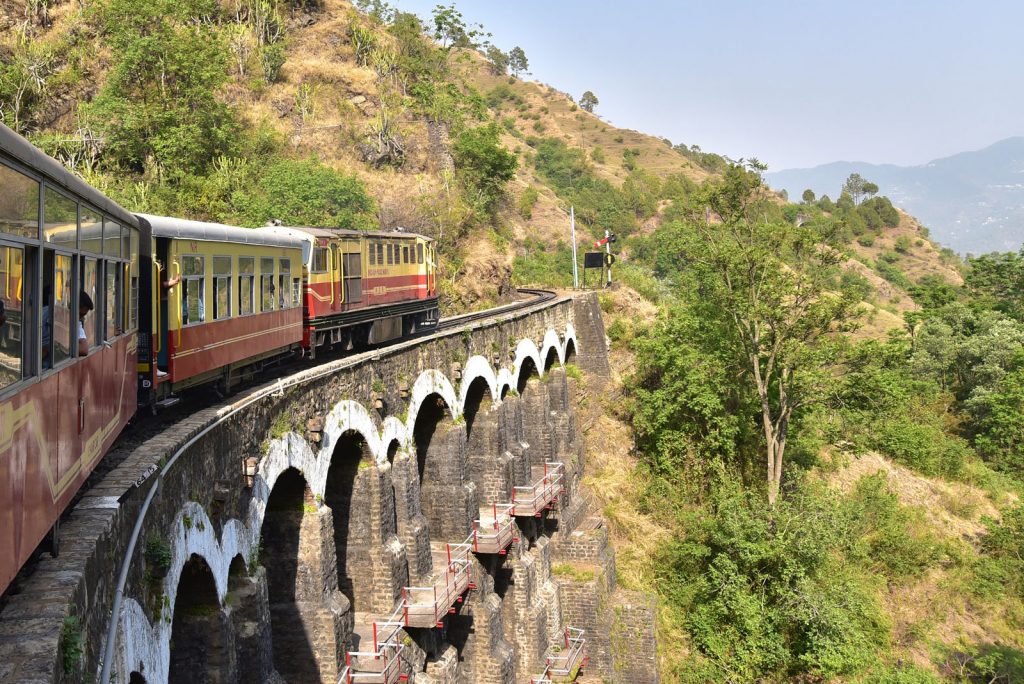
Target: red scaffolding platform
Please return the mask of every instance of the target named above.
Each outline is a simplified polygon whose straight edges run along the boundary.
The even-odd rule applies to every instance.
[[[531,467],[532,483],[528,486],[518,486],[513,488],[511,515],[516,516],[525,516],[540,517],[542,511],[551,507],[564,490],[564,465],[559,462],[547,462],[542,466],[535,466]]]
[[[563,642],[549,649],[545,659],[545,667],[542,673],[530,678],[530,684],[553,684],[574,681],[580,669],[586,665],[585,645],[584,630],[567,626],[564,631]]]

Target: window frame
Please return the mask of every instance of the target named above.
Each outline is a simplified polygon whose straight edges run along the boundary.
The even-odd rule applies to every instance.
[[[240,256],[236,257],[238,266],[236,270],[238,286],[238,317],[254,315],[257,311],[256,308],[255,289],[256,265],[255,256]],[[249,305],[249,311],[246,312],[242,302],[243,286],[243,279],[248,279]],[[251,272],[243,272],[243,262],[251,262],[252,266]]]
[[[212,301],[214,310],[212,321],[219,321],[229,319],[233,316],[234,307],[232,300],[233,287],[232,286],[232,280],[234,273],[234,261],[232,255],[226,255],[214,254],[212,258],[212,275],[213,297]],[[226,279],[227,283],[227,313],[219,316],[218,282],[222,279]],[[219,259],[226,259],[228,264],[228,268],[226,273],[217,270],[217,263]]]
[[[206,323],[205,300],[206,268],[206,255],[200,254],[190,253],[188,254],[179,254],[181,279],[181,294],[183,307],[181,311],[186,312],[188,309],[188,287],[187,282],[193,282],[197,281],[200,283],[199,290],[199,305],[200,320],[186,323],[182,322],[181,328],[190,327]],[[202,266],[202,272],[199,276],[194,274],[190,275],[185,275],[184,261],[189,258],[195,258],[199,259]]]

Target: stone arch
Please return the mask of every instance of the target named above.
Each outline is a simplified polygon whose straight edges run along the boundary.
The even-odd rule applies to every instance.
[[[273,660],[275,669],[288,681],[317,682],[321,680],[317,649],[312,641],[312,627],[324,623],[324,616],[318,608],[324,594],[321,565],[323,539],[315,499],[303,475],[296,468],[287,468],[277,477],[268,499],[261,532],[260,561],[266,570],[271,623]]]
[[[509,496],[511,483],[508,462],[511,457],[504,443],[501,422],[502,415],[509,407],[500,408],[493,405],[490,389],[484,379],[479,377],[468,386],[463,413],[466,423],[466,443],[467,475],[474,484],[481,502],[505,501]]]
[[[524,395],[529,381],[532,379],[539,379],[540,375],[539,368],[533,355],[525,358],[520,366],[516,382],[516,388],[521,397]]]
[[[222,612],[216,584],[211,568],[201,556],[193,554],[185,564],[179,577],[173,615],[168,684],[212,684],[231,680],[234,674],[233,644],[228,643],[230,632],[227,628],[226,619]]]
[[[472,519],[468,517],[471,510],[475,514],[475,487],[465,481],[465,455],[464,424],[456,424],[450,405],[441,394],[433,393],[424,398],[418,408],[412,432],[412,440],[415,447],[421,510],[427,521],[431,539],[439,541],[461,539],[468,533]]]
[[[575,340],[567,335],[565,342],[565,350],[563,356],[565,364],[572,364],[576,363],[576,354],[577,356]]]
[[[372,607],[373,579],[372,551],[386,532],[381,529],[382,521],[379,511],[379,492],[375,492],[377,481],[374,456],[364,435],[354,430],[348,430],[335,441],[330,465],[325,482],[323,502],[331,511],[339,588],[349,600],[353,610],[367,612]]]
[[[559,350],[557,346],[550,346],[547,350],[544,360],[544,373],[547,373],[556,366],[560,365],[561,361],[559,355]]]

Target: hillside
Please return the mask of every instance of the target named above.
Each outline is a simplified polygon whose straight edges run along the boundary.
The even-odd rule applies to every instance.
[[[332,0],[69,0],[40,3],[0,0],[0,116],[130,209],[255,226],[275,217],[286,222],[361,228],[402,226],[434,236],[440,244],[444,313],[483,307],[507,296],[514,285],[571,286],[568,207],[575,207],[581,251],[606,230],[617,234],[615,286],[601,295],[615,378],[601,397],[580,390],[589,411],[579,421],[591,454],[585,484],[610,525],[623,586],[658,593],[662,671],[665,681],[937,682],[1012,676],[1024,645],[1020,510],[1024,369],[1014,352],[1024,347],[1015,260],[991,263],[983,298],[965,265],[914,218],[881,196],[791,203],[764,186],[759,168],[608,124],[555,87],[512,76],[472,47],[475,29],[449,14],[444,32],[383,2]],[[758,344],[784,328],[801,334],[776,346],[795,359],[774,377],[762,403],[748,364],[774,352],[747,354],[730,307],[748,299],[775,297],[744,312],[757,320]],[[789,396],[779,383],[793,383],[785,475],[766,485],[763,404],[773,410]],[[729,287],[752,273],[759,279],[738,294]],[[717,252],[730,229],[739,242]],[[835,196],[845,174],[826,188]]]
[[[787,190],[791,197],[798,197],[806,188],[835,197],[844,180],[852,173],[858,173],[878,184],[880,191],[931,229],[936,239],[960,253],[979,254],[992,251],[1016,251],[1024,242],[1024,186],[1020,177],[1024,170],[1024,136],[999,141],[981,150],[966,152],[935,160],[920,166],[879,165],[862,162],[836,162],[812,168],[782,170],[766,175],[772,187]]]

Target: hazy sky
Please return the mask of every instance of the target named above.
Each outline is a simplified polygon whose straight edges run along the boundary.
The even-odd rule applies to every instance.
[[[632,128],[734,157],[757,156],[775,170],[844,160],[914,165],[961,151],[979,149],[1007,136],[1024,135],[1024,1],[864,0],[857,2],[794,0],[739,0],[598,2],[579,0],[462,0],[455,3],[468,21],[482,23],[493,34],[492,42],[506,50],[518,44],[526,51],[534,78],[577,96],[589,88],[601,99],[597,112],[618,127]],[[398,8],[427,16],[438,0],[396,0]]]

